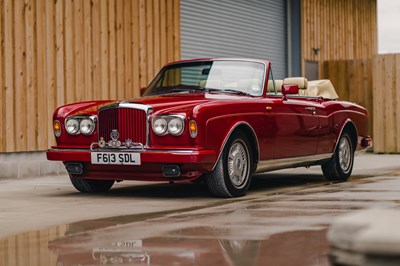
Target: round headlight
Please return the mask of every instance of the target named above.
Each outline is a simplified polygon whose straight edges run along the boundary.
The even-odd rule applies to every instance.
[[[158,135],[163,135],[167,132],[168,124],[167,120],[165,118],[159,117],[160,118],[155,118],[155,120],[153,122],[153,131]]]
[[[67,120],[65,125],[66,129],[66,130],[69,134],[74,135],[78,133],[79,131],[79,122],[78,120],[74,118],[71,118]]]
[[[80,132],[85,135],[89,135],[92,134],[95,128],[95,124],[93,120],[88,118],[85,118],[81,120],[80,125]]]
[[[168,124],[168,130],[171,135],[175,135],[176,136],[181,134],[183,130],[184,126],[183,120],[180,118],[176,117],[176,118],[171,119]]]

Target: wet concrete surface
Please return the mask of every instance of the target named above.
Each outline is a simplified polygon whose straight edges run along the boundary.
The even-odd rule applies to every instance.
[[[381,157],[367,155],[357,159],[354,174],[347,183],[331,183],[324,180],[318,168],[288,170],[256,176],[248,195],[238,199],[220,199],[210,198],[204,186],[196,184],[121,184],[107,194],[94,196],[76,193],[63,183],[55,184],[44,178],[35,190],[24,188],[8,183],[3,183],[2,189],[11,188],[0,195],[0,237],[0,265],[108,265],[112,264],[127,265],[317,265],[329,265],[328,258],[329,247],[326,237],[326,231],[334,219],[342,214],[366,208],[400,208],[400,171],[398,164],[400,156]],[[11,203],[10,197],[13,193],[17,203]],[[16,224],[16,229],[12,229],[12,223]],[[24,184],[31,184],[31,179]]]

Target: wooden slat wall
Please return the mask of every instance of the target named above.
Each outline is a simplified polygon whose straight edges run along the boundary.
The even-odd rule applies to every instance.
[[[389,54],[387,55],[378,55],[374,57],[373,64],[374,77],[373,86],[374,121],[373,134],[374,132],[374,152],[381,153],[400,153],[400,54]]]
[[[377,5],[376,0],[301,0],[302,16],[302,53],[303,61],[316,61],[320,62],[332,60],[370,59],[377,52]],[[313,48],[319,49],[318,54],[314,53]]]
[[[0,240],[0,266],[14,265],[19,266],[31,265],[32,266],[57,265],[58,259],[58,255],[49,249],[49,243],[53,240],[63,237],[68,229],[67,224],[46,229],[29,232],[10,237]]]
[[[179,0],[83,0],[79,1],[67,0],[0,0],[0,152],[12,152],[46,150],[54,141],[51,125],[52,114],[56,106],[77,101],[100,99],[121,99],[139,96],[139,88],[147,85],[150,80],[162,65],[168,62],[180,59],[180,4]]]
[[[326,79],[330,79],[341,100],[354,102],[366,108],[369,112],[369,126],[371,136],[373,131],[373,117],[374,113],[373,108],[373,101],[372,96],[373,82],[372,59],[358,60],[341,60],[325,61],[322,66],[321,78]]]
[[[385,55],[375,55],[372,59],[343,61],[326,61],[323,65],[323,78],[329,78],[334,85],[341,99],[357,103],[365,107],[369,110],[370,120],[370,133],[373,137],[374,141],[373,151],[377,153],[400,153],[400,54],[389,54]]]

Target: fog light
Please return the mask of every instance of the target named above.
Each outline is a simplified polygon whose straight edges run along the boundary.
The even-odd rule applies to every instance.
[[[83,165],[80,163],[67,163],[66,165],[66,169],[69,174],[74,174],[79,175],[83,174]]]
[[[180,175],[181,171],[179,166],[177,165],[166,165],[162,168],[163,171],[163,175],[166,177],[178,177]]]

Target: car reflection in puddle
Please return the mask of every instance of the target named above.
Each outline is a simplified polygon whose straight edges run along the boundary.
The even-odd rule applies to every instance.
[[[131,233],[125,233],[125,238],[121,238],[118,225],[112,228],[76,233],[74,226],[60,226],[49,229],[47,233],[43,230],[26,233],[10,237],[0,241],[0,265],[55,265],[59,266],[76,265],[211,265],[239,265],[329,265],[327,256],[328,250],[328,244],[326,238],[326,229],[285,232],[272,235],[266,239],[232,239],[228,233],[225,239],[216,239],[215,236],[219,236],[223,233],[214,228],[206,227],[196,227],[170,231],[164,235],[139,239],[134,238],[139,229],[134,227],[130,228]],[[130,227],[124,227],[124,232]]]

